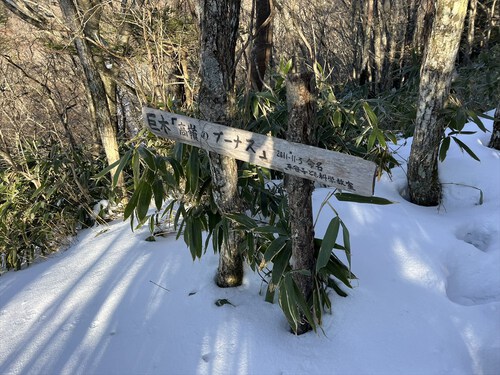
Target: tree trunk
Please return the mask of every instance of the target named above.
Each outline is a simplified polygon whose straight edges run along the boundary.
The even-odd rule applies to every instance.
[[[359,79],[360,84],[368,84],[372,96],[391,88],[400,86],[403,78],[399,72],[404,71],[404,64],[410,61],[409,57],[412,48],[406,48],[411,39],[409,33],[413,36],[416,30],[416,4],[412,1],[404,1],[369,0],[362,2],[352,2],[353,13],[359,13],[357,26],[358,30],[357,35],[359,41],[356,53],[358,58],[355,76]]]
[[[418,31],[415,37],[416,43],[419,52],[425,53],[425,48],[429,40],[432,31],[432,27],[436,12],[435,5],[436,7],[436,0],[420,0],[419,10],[418,25]]]
[[[113,120],[113,116],[110,109],[106,87],[101,77],[89,43],[85,38],[93,38],[99,33],[98,24],[99,12],[95,9],[91,13],[90,9],[96,6],[92,3],[83,2],[89,7],[89,11],[84,11],[85,14],[94,13],[96,14],[95,18],[91,17],[82,19],[84,22],[83,35],[80,35],[81,26],[77,8],[72,0],[60,0],[60,7],[66,22],[73,34],[73,38],[75,47],[86,78],[86,87],[89,100],[89,110],[98,130],[101,142],[106,155],[107,160],[110,165],[114,163],[120,159],[119,149],[117,139],[117,123]],[[122,175],[118,180],[118,187],[120,190],[120,198],[124,200],[126,192],[124,181]],[[116,167],[110,171],[112,181],[116,171]],[[103,60],[100,56],[98,60]]]
[[[252,86],[254,90],[261,91],[263,86],[264,79],[267,67],[269,65],[271,58],[273,38],[271,16],[271,0],[256,0],[256,22],[255,26],[256,30],[256,35],[251,56],[250,71]]]
[[[286,175],[285,184],[288,198],[289,218],[291,233],[292,255],[293,262],[292,266],[293,270],[303,270],[310,271],[310,276],[299,273],[293,275],[294,280],[306,301],[310,300],[313,289],[313,280],[312,276],[315,264],[313,216],[312,207],[312,194],[314,186],[312,181],[297,177]],[[289,114],[288,123],[287,140],[293,142],[304,144],[314,145],[314,126],[315,108],[313,96],[314,86],[313,74],[308,73],[289,74],[286,83],[288,114]],[[296,333],[301,334],[311,330],[311,326],[303,315]]]
[[[494,148],[495,149],[500,150],[500,100],[497,105],[494,117],[494,120],[492,133],[489,145],[490,148]]]
[[[493,29],[499,26],[495,24],[495,17],[498,21],[498,11],[496,8],[498,4],[497,5],[497,0],[493,0],[491,3],[491,7],[487,13],[487,23],[486,28],[484,34],[484,38],[482,47],[484,51],[487,51],[489,47],[489,43]]]
[[[198,101],[201,117],[205,120],[231,126],[233,118],[234,105],[235,51],[239,22],[240,0],[202,0],[201,29],[201,82]],[[237,189],[238,176],[236,160],[213,153],[209,153],[212,176],[213,194],[215,202],[223,215],[232,212],[241,212],[243,205]],[[230,236],[224,240],[222,244],[216,281],[220,287],[229,287],[241,285],[243,276],[243,259],[237,248],[243,239],[242,233],[238,231],[230,224],[229,232]]]
[[[184,96],[183,100],[184,104],[187,108],[191,108],[193,105],[193,90],[189,82],[189,73],[188,54],[188,50],[184,48],[179,48],[178,55],[179,53],[179,64],[183,81],[183,92]]]
[[[437,0],[436,15],[425,55],[421,72],[421,80],[419,90],[419,102],[417,112],[415,132],[408,165],[408,185],[409,199],[414,203],[425,206],[433,206],[439,203],[441,195],[441,187],[438,177],[438,164],[437,156],[441,140],[444,134],[445,124],[439,119],[439,114],[443,107],[448,94],[455,61],[459,45],[467,7],[467,0]]]
[[[475,24],[477,9],[477,0],[469,0],[469,7],[467,27],[467,35],[464,56],[467,62],[470,62],[473,50],[474,43],[475,37]]]
[[[243,205],[240,198],[237,185],[238,175],[237,165],[234,159],[211,152],[209,152],[212,177],[213,191],[214,199],[221,213],[225,214],[233,212],[243,212]],[[243,259],[238,249],[240,243],[244,240],[242,232],[237,230],[231,221],[229,224],[228,238],[224,238],[219,255],[219,264],[216,279],[217,285],[221,287],[232,287],[241,285],[243,278]]]

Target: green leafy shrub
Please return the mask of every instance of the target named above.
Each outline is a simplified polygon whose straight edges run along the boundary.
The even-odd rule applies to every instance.
[[[496,107],[500,96],[500,44],[492,44],[488,50],[481,53],[469,64],[465,64],[457,68],[457,74],[452,83],[452,94],[463,106],[477,113],[485,112]]]
[[[321,324],[323,311],[332,307],[328,290],[332,289],[342,296],[347,294],[338,286],[339,282],[350,288],[350,281],[354,276],[350,270],[350,247],[348,230],[337,214],[332,221],[323,240],[316,239],[315,244],[319,260],[314,275],[315,290],[313,298],[309,301],[303,300],[292,278],[294,271],[290,266],[291,250],[291,236],[288,217],[287,199],[281,186],[270,182],[270,170],[243,163],[240,169],[240,192],[246,204],[247,212],[222,215],[218,212],[211,193],[211,178],[206,153],[194,147],[178,144],[169,148],[161,147],[157,150],[147,147],[155,143],[150,135],[142,133],[143,141],[137,142],[123,157],[118,166],[119,170],[131,167],[134,183],[134,192],[124,211],[124,219],[129,219],[133,229],[148,223],[152,235],[147,240],[153,240],[158,225],[164,217],[171,219],[177,233],[177,238],[183,238],[191,253],[193,260],[202,256],[212,243],[213,251],[218,252],[223,242],[229,235],[229,221],[235,222],[238,230],[243,231],[245,235],[239,249],[252,269],[260,274],[267,285],[266,300],[272,303],[278,290],[277,299],[292,327],[298,327],[300,313],[307,315],[314,330]],[[333,248],[345,252],[349,265],[345,266],[332,252]],[[336,243],[340,227],[342,230],[343,244]],[[204,242],[202,232],[209,233]],[[154,201],[154,209],[149,206]]]
[[[297,330],[301,317],[305,317],[315,330],[321,325],[323,312],[331,307],[329,289],[342,296],[347,295],[340,285],[350,288],[353,275],[350,270],[350,256],[351,252],[348,229],[334,210],[335,214],[323,239],[316,239],[317,265],[313,273],[314,289],[312,298],[306,301],[300,294],[293,278],[295,272],[311,272],[304,270],[293,270],[290,263],[291,253],[291,240],[287,198],[280,184],[273,184],[274,179],[281,179],[283,174],[247,163],[239,162],[239,191],[245,206],[245,211],[223,215],[219,211],[212,196],[212,180],[207,152],[194,147],[163,140],[144,130],[130,144],[130,148],[116,164],[101,172],[99,176],[103,176],[114,166],[131,174],[133,182],[133,193],[124,211],[124,217],[129,220],[133,229],[148,223],[151,234],[147,240],[152,242],[163,219],[171,221],[179,238],[183,238],[192,255],[193,260],[202,256],[211,244],[214,251],[219,252],[222,244],[229,236],[229,222],[235,223],[238,230],[244,232],[243,240],[238,249],[252,269],[260,274],[266,286],[266,301],[278,301],[293,330]],[[319,108],[317,137],[321,146],[379,161],[380,171],[389,169],[388,163],[392,162],[387,143],[396,139],[390,131],[379,129],[377,116],[367,102],[357,102],[349,108],[336,99],[331,88],[326,85],[319,85],[318,104]],[[236,125],[259,133],[282,137],[286,134],[287,114],[285,76],[291,64],[281,62],[280,69],[275,75],[272,88],[240,98],[240,123]],[[346,266],[333,251],[345,252],[347,261]],[[358,197],[344,194],[341,199],[357,201]],[[376,199],[365,201],[371,203],[378,203]],[[203,231],[208,234],[203,242]],[[154,208],[149,206],[153,200]]]
[[[396,143],[394,128],[384,123],[388,121],[388,116],[386,108],[382,107],[384,100],[366,100],[361,97],[362,90],[350,91],[346,89],[340,90],[327,82],[325,77],[320,76],[316,78],[317,93],[316,138],[319,147],[361,157],[375,162],[379,167],[379,176],[383,172],[390,173],[390,169],[397,164],[389,147],[389,143]],[[266,91],[251,93],[240,101],[241,116],[247,123],[238,126],[262,134],[267,134],[285,139],[287,127],[287,111],[285,78],[291,67],[291,61],[286,62],[282,61],[273,76],[274,87],[268,87]],[[318,65],[318,71],[322,73],[322,68]],[[340,91],[338,96],[335,91]]]
[[[456,136],[460,134],[463,135],[471,135],[476,133],[476,131],[464,131],[463,129],[468,122],[474,122],[481,131],[488,132],[482,121],[476,113],[462,105],[456,97],[451,96],[446,107],[441,112],[441,118],[449,131],[441,140],[439,151],[439,159],[441,162],[445,160],[452,139],[462,152],[466,152],[469,156],[477,161],[481,161],[470,148],[461,140]]]
[[[75,235],[77,228],[92,225],[96,217],[92,209],[93,205],[100,200],[109,196],[109,189],[105,181],[97,182],[91,178],[105,166],[102,158],[95,159],[83,149],[70,150],[52,138],[43,142],[33,140],[23,139],[18,142],[16,150],[10,153],[9,162],[1,164],[0,171],[0,249],[6,268],[18,270],[34,261],[37,256],[44,256],[66,244],[69,236]]]

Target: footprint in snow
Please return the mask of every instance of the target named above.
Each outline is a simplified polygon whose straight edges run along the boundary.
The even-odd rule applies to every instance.
[[[476,247],[458,243],[457,246],[450,250],[446,263],[448,274],[446,282],[446,293],[449,299],[455,303],[467,306],[486,304],[500,301],[500,251],[498,237],[498,231],[496,234],[490,228],[472,223],[473,224],[462,227],[466,230],[457,232],[457,237],[463,241],[468,243]]]
[[[473,221],[458,227],[455,233],[457,239],[461,240],[472,245],[478,249],[485,252],[495,243],[500,243],[499,234],[499,228],[497,223],[485,220],[486,221]]]

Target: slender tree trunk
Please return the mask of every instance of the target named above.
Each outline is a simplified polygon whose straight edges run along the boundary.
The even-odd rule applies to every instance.
[[[193,90],[189,83],[189,78],[190,80],[189,74],[188,53],[187,49],[181,47],[178,52],[179,54],[179,64],[183,81],[184,93],[184,104],[187,108],[191,108],[193,105]]]
[[[489,145],[490,148],[496,148],[494,149],[500,150],[500,100],[497,105],[494,117],[494,120],[492,133]]]
[[[117,84],[115,80],[108,76],[104,74],[100,74],[101,79],[105,88],[107,100],[107,104],[109,109],[110,114],[112,123],[118,138],[118,129],[119,131],[118,122],[118,117],[117,94]]]
[[[201,117],[206,120],[227,125],[231,125],[233,118],[234,104],[235,50],[239,22],[240,0],[202,0],[201,29],[201,83],[198,100]],[[222,214],[233,212],[241,212],[243,207],[237,186],[238,178],[236,160],[210,152],[210,159],[214,200]],[[216,281],[219,286],[224,287],[238,286],[242,283],[243,273],[243,262],[242,257],[238,250],[238,246],[243,240],[242,233],[230,225],[229,231],[230,235],[222,244]]]
[[[475,24],[477,9],[477,0],[469,0],[469,8],[467,26],[467,33],[465,53],[465,59],[470,62],[471,56],[473,51],[473,47],[475,38]]]
[[[436,0],[420,0],[419,13],[419,23],[418,32],[416,36],[416,42],[418,46],[420,52],[425,53],[425,49],[431,35],[433,22],[436,14]]]
[[[400,86],[403,78],[398,72],[404,71],[403,65],[409,61],[410,52],[413,46],[408,46],[416,29],[416,6],[413,1],[395,0],[391,1],[383,0],[367,0],[359,2],[352,2],[353,12],[359,12],[359,18],[357,35],[359,42],[355,54],[361,57],[357,59],[356,75],[360,84],[368,84],[370,94],[374,96],[383,91]]]
[[[486,29],[484,33],[483,50],[487,50],[489,47],[489,43],[491,36],[491,34],[495,26],[499,26],[495,24],[495,18],[498,19],[497,0],[493,0],[491,3],[491,7],[489,11],[488,13],[487,11],[487,22]]]
[[[361,52],[359,53],[360,59],[358,70],[359,83],[362,85],[367,83],[371,83],[373,75],[372,68],[370,61],[371,42],[373,38],[373,20],[374,16],[373,5],[373,0],[368,0],[364,2],[359,2],[359,6],[358,11],[360,12],[359,21],[359,36]],[[353,2],[355,7],[358,7],[358,2]]]
[[[436,15],[427,47],[421,72],[421,80],[419,90],[419,99],[414,136],[408,167],[408,190],[410,200],[414,203],[425,206],[433,206],[439,203],[441,195],[441,187],[438,177],[438,164],[437,156],[441,140],[444,134],[445,124],[439,119],[439,114],[443,107],[448,94],[456,57],[463,28],[464,20],[467,8],[467,0],[437,0]]]
[[[292,269],[297,270],[303,270],[310,271],[310,276],[299,273],[294,273],[294,280],[306,301],[310,300],[313,289],[313,280],[312,276],[315,264],[313,216],[312,207],[312,194],[314,186],[312,181],[288,175],[284,178],[288,199],[290,228],[291,232],[292,256],[293,260]],[[315,144],[314,136],[315,108],[313,95],[314,87],[313,75],[309,73],[289,74],[286,83],[288,112],[289,114],[287,136],[288,141],[311,145]],[[310,324],[303,315],[296,333],[302,334],[312,329]]]
[[[256,22],[255,26],[256,30],[256,35],[251,56],[250,72],[252,85],[254,90],[258,91],[262,90],[265,75],[268,64],[269,65],[271,58],[273,38],[271,16],[271,0],[255,0],[256,4]]]
[[[77,8],[72,0],[60,0],[60,6],[65,20],[74,35],[73,39],[76,50],[86,78],[86,87],[89,99],[89,111],[96,124],[100,137],[101,143],[103,147],[109,164],[113,163],[120,159],[116,130],[116,123],[114,123],[108,104],[108,99],[105,86],[102,80],[95,62],[93,56],[90,45],[80,33],[81,26],[79,20]],[[123,189],[124,183],[122,178],[118,183]],[[110,171],[112,179],[115,173],[116,168]],[[91,22],[87,19],[86,27],[90,27]],[[91,33],[90,28],[86,33]]]

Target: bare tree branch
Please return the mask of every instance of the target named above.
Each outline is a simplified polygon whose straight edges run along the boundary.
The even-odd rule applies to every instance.
[[[50,30],[50,23],[49,18],[53,18],[53,15],[47,12],[42,10],[40,6],[31,1],[5,0],[0,0],[4,5],[7,9],[26,22],[40,30]],[[33,9],[38,8],[37,10]]]

